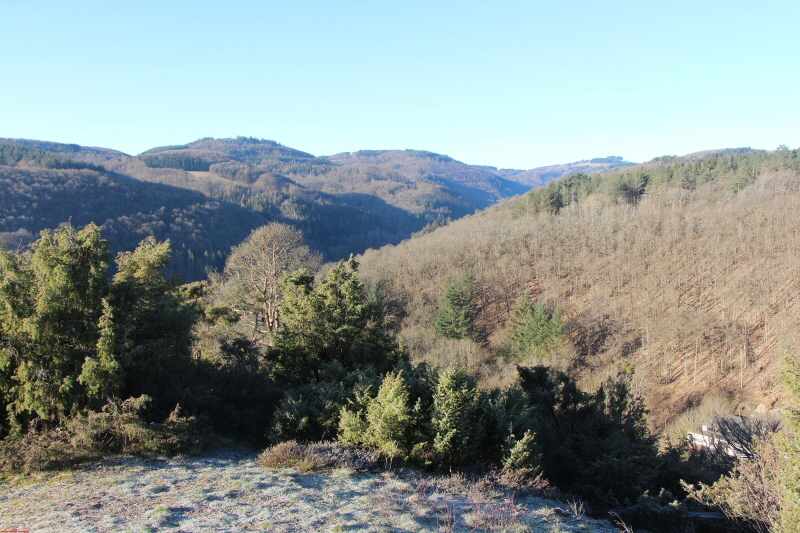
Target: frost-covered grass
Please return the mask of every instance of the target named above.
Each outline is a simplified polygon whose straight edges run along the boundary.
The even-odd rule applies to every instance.
[[[228,452],[201,458],[154,460],[120,458],[103,461],[75,470],[0,481],[0,529],[25,529],[38,532],[266,531],[271,532],[328,531],[391,532],[441,531],[446,532],[616,532],[610,523],[572,514],[567,504],[528,495],[524,496],[466,480],[461,476],[433,477],[405,470],[366,473],[349,467],[335,466],[312,470],[293,468],[270,468],[257,465],[255,454]]]

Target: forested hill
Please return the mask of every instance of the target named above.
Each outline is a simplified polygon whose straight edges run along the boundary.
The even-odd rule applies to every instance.
[[[110,149],[36,140],[0,139],[0,170],[7,193],[0,204],[0,240],[11,247],[31,241],[41,230],[69,222],[82,225],[90,221],[103,225],[116,250],[130,249],[145,235],[171,239],[175,252],[170,272],[181,274],[186,281],[203,278],[206,267],[220,268],[228,251],[254,227],[274,220],[288,223],[302,230],[309,245],[323,253],[326,260],[337,260],[365,250],[398,243],[421,230],[443,224],[530,189],[530,178],[522,171],[467,165],[444,155],[421,150],[366,150],[320,157],[264,139],[241,137],[225,139],[204,138],[187,144],[157,147],[135,156]],[[593,171],[621,163],[620,157],[591,163]],[[559,172],[573,167],[561,165]]]
[[[604,175],[575,174],[399,245],[370,251],[359,258],[365,283],[380,282],[390,301],[402,302],[406,315],[400,337],[414,353],[440,365],[458,363],[476,368],[490,385],[513,375],[511,362],[522,364],[546,363],[583,377],[590,388],[621,369],[635,374],[637,386],[646,393],[655,429],[680,436],[693,427],[686,422],[705,409],[744,414],[780,405],[782,394],[777,376],[782,354],[800,351],[800,271],[800,157],[797,150],[782,148],[775,151],[737,150],[710,151],[682,157],[666,157]],[[474,336],[456,342],[441,339],[433,329],[448,286],[451,291],[470,276],[476,282],[470,293],[476,314]],[[540,302],[545,310],[531,318],[538,325],[526,333],[513,326],[524,322],[525,302]],[[564,325],[565,336],[547,337],[549,314],[557,312]]]
[[[161,240],[170,238],[174,251],[169,273],[179,273],[187,281],[204,278],[207,267],[220,268],[230,248],[243,240],[253,228],[275,220],[289,223],[303,231],[309,244],[330,260],[345,258],[351,253],[399,242],[430,223],[458,217],[519,190],[496,191],[463,197],[436,181],[441,178],[422,172],[427,161],[448,171],[445,180],[469,194],[490,174],[450,160],[442,163],[427,153],[400,153],[415,166],[411,170],[400,168],[398,157],[390,170],[367,165],[369,156],[354,156],[349,164],[339,164],[269,141],[241,137],[237,139],[204,139],[185,145],[154,148],[136,158],[115,150],[36,140],[0,139],[0,184],[4,193],[0,202],[0,242],[14,248],[34,240],[40,231],[69,223],[79,227],[93,221],[103,226],[104,236],[112,242],[114,252],[133,249],[144,236],[152,235]],[[479,176],[463,186],[455,183],[460,178],[456,169]]]
[[[316,203],[332,203],[362,209],[379,217],[385,225],[401,219],[395,235],[386,235],[385,242],[397,242],[431,222],[460,217],[486,207],[500,200],[526,191],[530,187],[501,177],[483,168],[465,164],[443,155],[420,150],[365,150],[320,158],[264,139],[239,137],[235,139],[203,139],[184,145],[168,146],[148,150],[133,160],[121,160],[122,166],[119,170],[139,179],[162,182],[196,189],[210,195],[233,200],[248,208],[265,212],[279,210],[285,197],[299,194]]]
[[[241,241],[254,229],[268,222],[266,217],[235,205],[210,199],[200,193],[154,183],[144,183],[126,176],[90,169],[64,169],[18,168],[0,165],[0,214],[0,243],[13,249],[34,240],[41,230],[55,228],[67,223],[79,228],[91,222],[102,225],[104,238],[111,240],[113,253],[132,249],[149,234],[160,240],[170,239],[173,249],[170,273],[179,273],[187,281],[204,278],[206,266],[221,268],[231,246]]]
[[[531,187],[542,186],[562,176],[579,172],[589,174],[605,172],[611,170],[635,165],[635,163],[625,161],[619,156],[609,156],[563,164],[543,166],[524,171],[510,170],[495,170],[496,174]]]

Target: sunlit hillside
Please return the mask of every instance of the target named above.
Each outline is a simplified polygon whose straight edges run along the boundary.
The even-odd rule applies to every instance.
[[[679,158],[663,158],[607,176],[572,176],[418,238],[362,255],[362,273],[369,282],[379,281],[391,299],[405,304],[401,335],[417,358],[474,366],[489,384],[503,379],[509,369],[511,361],[504,346],[509,314],[525,291],[552,310],[560,310],[569,332],[568,342],[546,357],[548,363],[569,369],[591,384],[623,364],[632,365],[647,398],[654,427],[661,430],[680,423],[678,415],[706,398],[725,410],[743,412],[774,408],[782,400],[777,375],[782,353],[800,349],[798,296],[800,287],[800,161],[796,150],[780,149],[774,152],[742,150],[710,152]],[[437,341],[431,324],[445,277],[469,269],[482,287],[476,343]]]

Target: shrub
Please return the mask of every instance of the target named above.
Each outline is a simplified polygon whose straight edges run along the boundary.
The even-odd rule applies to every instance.
[[[618,518],[627,526],[637,530],[641,528],[652,533],[694,533],[694,526],[685,505],[677,501],[670,492],[662,489],[657,497],[651,496],[647,491],[638,498],[636,504],[619,511]]]
[[[773,439],[769,438],[760,441],[755,447],[755,455],[749,459],[737,462],[729,474],[723,476],[710,486],[700,483],[698,489],[690,486],[685,487],[690,496],[701,503],[718,508],[730,519],[736,523],[748,526],[757,532],[766,533],[779,523],[780,514],[783,504],[779,481],[784,466]]]
[[[281,326],[274,336],[274,346],[268,355],[276,378],[295,384],[307,383],[312,380],[324,381],[325,366],[335,363],[350,371],[370,369],[382,374],[394,367],[404,356],[394,337],[386,327],[380,306],[369,304],[364,295],[364,285],[357,279],[358,263],[351,257],[348,262],[341,261],[327,272],[315,287],[313,278],[302,270],[283,276],[281,287],[283,298],[280,307]]]
[[[309,451],[308,446],[302,445],[293,440],[279,443],[265,450],[256,459],[256,463],[261,466],[268,468],[295,468],[304,472],[318,469],[325,467],[332,466],[333,463],[328,461]]]
[[[451,368],[440,374],[433,398],[431,417],[431,429],[433,436],[432,448],[438,463],[444,466],[454,466],[481,462],[483,458],[482,447],[486,438],[487,395],[477,388],[475,380],[461,371]]]
[[[148,423],[143,421],[139,412],[146,408],[151,401],[146,395],[138,398],[130,398],[121,403],[109,403],[99,412],[89,412],[71,419],[66,425],[66,430],[72,435],[71,444],[77,449],[95,450],[100,453],[121,453],[145,456],[174,455],[181,453],[194,453],[201,447],[203,442],[198,422],[195,417],[182,417],[178,405],[163,423]]]
[[[784,457],[783,472],[780,482],[783,500],[785,504],[781,510],[779,532],[788,532],[800,522],[800,355],[788,353],[785,357],[785,366],[783,372],[783,380],[788,392],[789,407],[785,431],[778,442],[780,450]]]
[[[339,421],[342,410],[350,401],[366,393],[367,389],[376,385],[377,377],[363,372],[346,372],[341,365],[335,363],[324,366],[325,381],[315,382],[293,388],[282,399],[272,418],[270,437],[274,442],[287,440],[312,441],[328,440],[336,436],[339,428]]]
[[[630,502],[647,490],[657,490],[668,461],[658,455],[655,438],[648,433],[644,417],[646,413],[640,398],[630,393],[628,387],[629,375],[622,373],[617,378],[608,381],[595,393],[583,392],[566,374],[543,367],[524,368],[518,367],[521,388],[527,396],[529,405],[534,411],[537,439],[541,445],[543,473],[549,481],[560,488],[577,494],[596,507],[617,506],[627,498]]]
[[[178,406],[163,423],[148,423],[143,421],[138,412],[150,402],[150,397],[143,396],[118,403],[109,403],[99,412],[91,412],[71,418],[63,427],[43,432],[31,431],[20,436],[7,438],[0,443],[0,471],[26,473],[35,471],[57,469],[99,459],[110,453],[133,454],[147,456],[157,456],[196,452],[204,442],[197,419],[181,417]]]
[[[335,442],[324,442],[308,444],[300,444],[295,441],[285,441],[266,449],[255,459],[258,465],[268,468],[296,468],[301,471],[307,471],[325,468],[351,468],[355,470],[374,470],[378,464],[378,455],[357,448],[345,446]]]
[[[409,391],[402,378],[402,371],[388,374],[384,379],[374,398],[362,396],[355,404],[361,403],[365,406],[357,411],[342,408],[340,427],[340,440],[373,447],[387,457],[407,457],[409,450],[409,435],[412,421],[411,410],[409,406]]]

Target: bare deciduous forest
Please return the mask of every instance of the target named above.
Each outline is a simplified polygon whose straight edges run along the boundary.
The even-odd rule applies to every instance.
[[[379,282],[391,299],[402,302],[407,316],[400,334],[417,357],[432,359],[444,366],[453,356],[480,370],[487,384],[510,377],[509,362],[530,364],[536,361],[513,361],[502,357],[510,311],[524,292],[563,314],[570,340],[548,361],[578,374],[586,383],[597,383],[601,376],[613,373],[622,362],[632,365],[648,400],[653,428],[660,431],[676,422],[679,413],[700,403],[705,396],[719,396],[729,410],[744,413],[773,408],[782,395],[777,380],[780,354],[797,349],[800,236],[797,229],[800,181],[795,152],[780,151],[770,154],[729,155],[670,161],[587,180],[572,202],[555,212],[529,209],[547,190],[543,188],[399,245],[365,253],[360,259],[366,284]],[[431,327],[440,287],[448,274],[466,270],[473,272],[481,289],[479,335],[471,345],[442,348]],[[655,180],[661,176],[722,163],[726,158],[748,172],[741,180],[736,172],[707,173],[693,188]],[[634,201],[620,193],[620,184],[638,175],[651,184]]]

